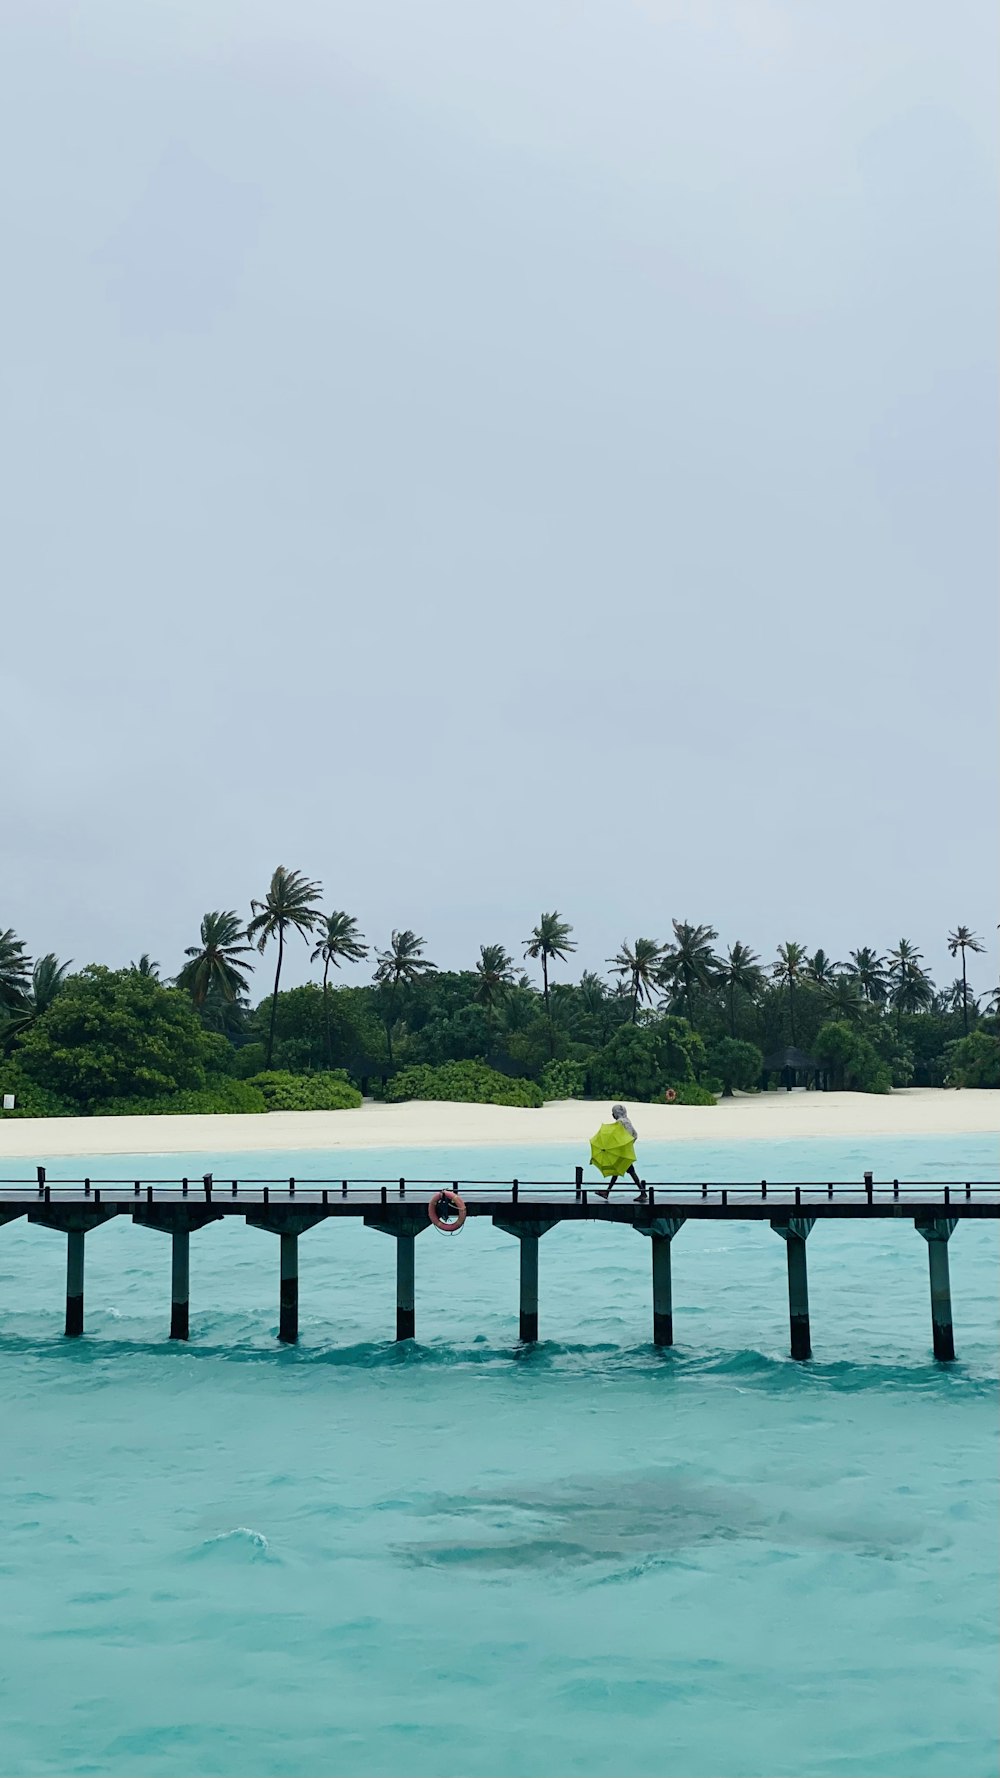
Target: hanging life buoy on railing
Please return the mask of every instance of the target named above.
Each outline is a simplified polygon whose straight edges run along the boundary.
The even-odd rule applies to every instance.
[[[428,1217],[433,1226],[443,1233],[452,1234],[459,1232],[463,1226],[467,1215],[466,1205],[461,1197],[455,1190],[441,1190],[432,1197],[428,1205]],[[444,1207],[454,1214],[442,1216],[441,1211]]]
[[[667,1087],[665,1094],[665,1102],[669,1104],[675,1102],[676,1098],[676,1091],[671,1087]]]

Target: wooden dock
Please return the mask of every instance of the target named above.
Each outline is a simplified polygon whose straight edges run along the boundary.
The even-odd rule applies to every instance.
[[[876,1181],[870,1172],[859,1181],[652,1182],[639,1202],[630,1183],[620,1183],[609,1203],[598,1197],[579,1167],[572,1182],[413,1179],[221,1178],[208,1171],[196,1179],[51,1179],[40,1166],[31,1179],[0,1183],[0,1225],[21,1217],[67,1235],[66,1336],[80,1336],[84,1330],[85,1235],[118,1215],[171,1236],[171,1339],[189,1337],[189,1261],[191,1233],[226,1216],[279,1236],[279,1340],[293,1344],[298,1338],[298,1237],[327,1218],[353,1217],[396,1239],[396,1339],[415,1338],[415,1240],[429,1227],[430,1198],[441,1189],[461,1194],[469,1219],[484,1217],[520,1242],[520,1340],[538,1340],[538,1252],[540,1239],[559,1223],[627,1224],[651,1243],[653,1341],[661,1347],[673,1344],[671,1243],[687,1221],[766,1221],[786,1244],[791,1356],[802,1361],[811,1357],[806,1240],[818,1221],[909,1220],[927,1243],[934,1356],[947,1362],[955,1356],[947,1243],[960,1220],[1000,1217],[1000,1181]]]

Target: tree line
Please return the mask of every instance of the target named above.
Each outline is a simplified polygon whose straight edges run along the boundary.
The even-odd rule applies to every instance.
[[[970,1039],[988,1077],[997,1040],[998,990],[984,1004],[968,981],[968,960],[985,951],[982,937],[958,924],[946,940],[960,971],[946,987],[937,988],[916,945],[905,937],[885,953],[860,945],[842,961],[790,939],[766,962],[743,940],[720,947],[715,927],[674,919],[668,939],[627,939],[606,961],[606,975],[587,970],[574,982],[566,968],[577,948],[572,924],[557,911],[542,914],[513,954],[503,942],[484,943],[468,970],[441,971],[427,954],[426,942],[411,928],[394,929],[384,949],[370,944],[356,917],[343,910],[324,910],[321,886],[302,872],[279,866],[245,919],[232,909],[208,911],[174,975],[161,978],[160,966],[145,953],[129,967],[134,975],[185,997],[204,1029],[226,1040],[230,1072],[246,1077],[277,1067],[295,1075],[342,1068],[356,1077],[476,1063],[558,1090],[579,1091],[589,1085],[642,1097],[657,1096],[665,1083],[705,1095],[759,1084],[764,1060],[787,1044],[813,1054],[836,1083],[883,1091],[890,1085],[943,1084],[954,1072],[954,1046]],[[37,1057],[40,1035],[32,1036],[72,980],[71,965],[49,953],[32,962],[25,944],[9,929],[0,932],[0,1047],[9,1058],[25,1047]],[[288,945],[305,941],[319,980],[289,991],[280,986]],[[270,991],[253,1005],[253,958],[270,950],[275,964]],[[334,971],[371,960],[372,976],[364,987],[334,986]],[[525,970],[528,963],[539,965],[540,985]]]

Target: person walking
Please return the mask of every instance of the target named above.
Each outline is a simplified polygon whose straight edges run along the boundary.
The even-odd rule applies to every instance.
[[[612,1117],[630,1138],[634,1144],[637,1139],[637,1132],[629,1117],[625,1105],[618,1103],[612,1106]],[[639,1177],[634,1162],[627,1167],[627,1174],[639,1190],[635,1202],[646,1202],[647,1194],[646,1189]],[[615,1175],[610,1178],[607,1187],[598,1189],[595,1194],[607,1200],[620,1175]]]

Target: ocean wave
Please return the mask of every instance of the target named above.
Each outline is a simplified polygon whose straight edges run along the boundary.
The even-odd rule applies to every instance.
[[[264,1533],[251,1527],[241,1525],[225,1530],[205,1539],[188,1553],[189,1559],[198,1560],[224,1555],[253,1560],[271,1560],[271,1549],[269,1541]]]
[[[919,1394],[935,1398],[992,1399],[999,1383],[995,1351],[982,1347],[944,1367],[926,1353],[905,1361],[896,1353],[880,1359],[821,1359],[796,1364],[782,1351],[767,1352],[753,1347],[656,1347],[649,1343],[546,1341],[528,1344],[476,1335],[470,1342],[361,1340],[349,1344],[309,1343],[308,1331],[297,1346],[278,1346],[275,1324],[247,1325],[247,1318],[219,1316],[214,1327],[194,1328],[189,1343],[150,1338],[148,1328],[124,1335],[122,1319],[106,1323],[108,1331],[67,1342],[51,1327],[21,1332],[9,1328],[0,1337],[0,1358],[21,1359],[55,1377],[69,1370],[87,1370],[95,1387],[121,1382],[120,1362],[127,1358],[145,1380],[158,1365],[168,1366],[163,1377],[178,1375],[177,1367],[277,1365],[304,1373],[318,1368],[377,1373],[496,1372],[516,1376],[589,1377],[595,1384],[614,1379],[667,1387],[693,1382],[733,1386],[738,1393],[763,1392],[803,1398],[869,1391]]]

